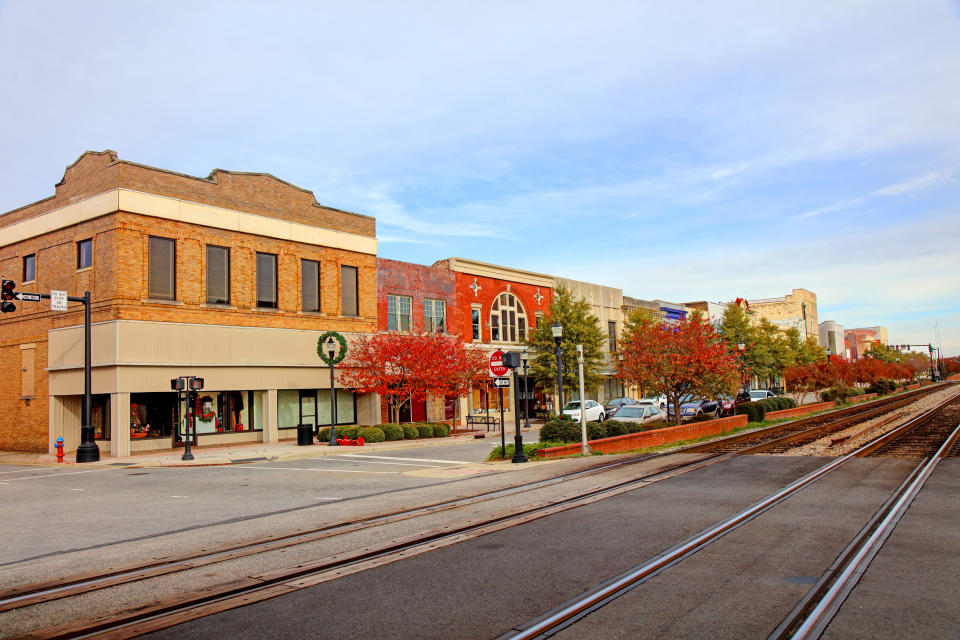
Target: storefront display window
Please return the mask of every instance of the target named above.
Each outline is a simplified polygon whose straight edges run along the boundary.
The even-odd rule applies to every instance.
[[[355,394],[352,390],[337,389],[337,424],[356,424],[356,411]],[[319,390],[317,394],[317,421],[319,425],[330,425],[331,421],[330,400],[330,394],[329,390]]]
[[[92,396],[91,417],[91,424],[94,428],[94,436],[95,440],[111,440],[110,417],[110,396],[107,394],[98,394]]]

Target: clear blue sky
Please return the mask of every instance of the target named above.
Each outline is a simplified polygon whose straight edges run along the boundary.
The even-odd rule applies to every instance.
[[[376,216],[381,256],[427,264],[449,256],[460,256],[619,287],[629,296],[677,301],[776,297],[802,286],[818,294],[820,318],[853,327],[886,325],[892,343],[940,341],[946,354],[960,353],[960,3],[956,0],[757,2],[126,2],[50,2],[0,1],[1,212],[50,196],[65,167],[86,150],[114,149],[124,159],[203,177],[215,168],[267,172],[315,192],[320,203]]]

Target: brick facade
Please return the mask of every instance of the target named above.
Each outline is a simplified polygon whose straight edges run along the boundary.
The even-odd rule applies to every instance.
[[[457,333],[457,300],[456,281],[453,273],[445,269],[393,260],[377,258],[377,309],[379,321],[378,329],[385,332],[388,328],[387,309],[387,296],[391,294],[410,297],[412,302],[411,309],[413,331],[422,331],[424,323],[424,301],[428,299],[444,300],[445,306],[447,333]]]
[[[135,321],[323,332],[365,333],[377,331],[376,254],[209,226],[121,210],[117,210],[11,243],[3,233],[17,223],[27,223],[44,213],[56,217],[62,209],[115,189],[125,189],[303,225],[374,238],[376,221],[369,217],[319,206],[310,193],[266,174],[240,174],[217,170],[202,179],[117,160],[113,151],[87,153],[68,168],[54,196],[0,216],[0,272],[17,283],[19,291],[43,293],[64,289],[73,297],[92,292],[92,323]],[[3,315],[4,333],[0,345],[0,391],[20,400],[0,416],[0,449],[40,451],[49,449],[54,417],[49,404],[48,331],[83,324],[82,304],[71,302],[68,312],[51,312],[47,300],[40,302],[17,302],[17,311]],[[176,242],[175,301],[150,301],[148,294],[148,237],[172,238]],[[206,305],[206,244],[230,248],[230,305]],[[256,252],[277,254],[277,309],[261,309],[256,306]],[[320,313],[301,311],[301,259],[320,262]],[[344,264],[357,268],[359,316],[341,315],[341,268]],[[77,269],[77,241],[92,239],[93,259],[91,268]],[[36,280],[22,282],[23,256],[36,256]],[[24,348],[34,348],[34,364],[31,372],[21,372]],[[22,397],[23,374],[32,376],[33,397]]]

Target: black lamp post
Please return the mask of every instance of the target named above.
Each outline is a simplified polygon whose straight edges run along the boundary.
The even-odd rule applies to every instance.
[[[529,397],[528,374],[528,368],[529,354],[527,348],[525,347],[522,352],[521,356],[523,365],[524,393],[524,428],[529,429],[531,426],[529,420]]]
[[[337,420],[335,387],[334,376],[334,360],[336,356],[337,343],[332,335],[326,343],[328,354],[330,361],[330,391],[331,413],[331,421],[330,440],[328,444],[331,446],[337,446],[335,428]]]
[[[556,346],[557,373],[558,389],[558,393],[557,416],[562,415],[563,400],[562,379],[561,344],[563,330],[558,321],[555,321],[551,329],[552,334],[555,340]]]

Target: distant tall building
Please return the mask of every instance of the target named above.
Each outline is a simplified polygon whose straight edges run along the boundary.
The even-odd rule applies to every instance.
[[[867,352],[872,349],[878,344],[887,345],[887,331],[885,327],[870,327],[868,328],[860,328],[848,330],[845,333],[846,343],[850,359],[855,360],[862,358]]]
[[[757,317],[764,318],[786,330],[794,326],[799,330],[801,339],[811,336],[819,337],[816,294],[805,289],[793,289],[791,293],[783,297],[749,300],[749,308]]]
[[[833,321],[825,321],[819,324],[819,339],[820,345],[828,349],[831,354],[843,357],[849,360],[850,356],[845,345],[845,335],[844,328]]]

